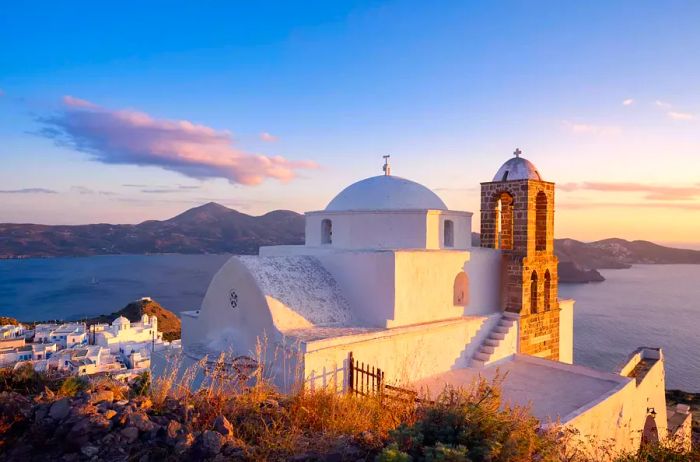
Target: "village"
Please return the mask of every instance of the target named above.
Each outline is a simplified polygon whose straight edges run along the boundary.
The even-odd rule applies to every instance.
[[[132,322],[124,316],[119,316],[110,323],[63,322],[39,323],[32,326],[20,324],[8,324],[0,326],[0,367],[16,369],[26,364],[31,365],[35,371],[61,375],[90,376],[107,375],[121,381],[127,381],[151,369],[151,353],[180,348],[180,340],[168,341],[163,339],[163,332],[159,331],[157,317],[153,315],[143,314],[138,322]],[[139,301],[151,301],[147,296]]]

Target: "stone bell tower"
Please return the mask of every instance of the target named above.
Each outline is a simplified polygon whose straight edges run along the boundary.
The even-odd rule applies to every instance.
[[[491,182],[481,183],[481,247],[501,249],[503,260],[502,310],[519,314],[519,353],[559,360],[559,306],[557,294],[557,261],[553,247],[554,201],[554,183],[544,181],[533,164],[520,156],[521,152],[518,148],[512,157],[500,168]]]

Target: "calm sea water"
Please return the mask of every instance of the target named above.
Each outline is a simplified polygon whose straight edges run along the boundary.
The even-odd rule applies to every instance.
[[[625,361],[628,354],[639,346],[662,347],[666,358],[667,387],[700,392],[700,265],[638,265],[630,269],[601,271],[606,282],[580,285],[560,284],[559,297],[576,299],[574,310],[575,333],[574,340],[574,362],[609,371]]]
[[[601,271],[607,280],[603,283],[560,286],[560,298],[575,298],[575,362],[610,372],[626,359],[627,355],[640,346],[662,346],[667,358],[667,383],[669,387],[700,392],[700,265],[639,265],[631,269]],[[72,319],[112,312],[143,296],[151,296],[167,308],[176,312],[199,307],[211,277],[230,256],[224,255],[162,255],[158,256],[106,256],[79,258],[0,260],[0,315],[12,316],[23,320]]]
[[[93,257],[11,260],[0,260],[0,314],[15,317],[25,321],[55,319],[77,319],[93,315],[110,313],[122,308],[129,302],[148,295],[170,310],[177,312],[199,307],[212,276],[230,256],[226,255],[160,255],[154,256],[128,255],[124,256],[97,256]]]

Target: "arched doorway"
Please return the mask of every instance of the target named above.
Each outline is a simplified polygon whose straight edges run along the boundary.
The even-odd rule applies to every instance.
[[[547,214],[548,202],[546,194],[540,190],[536,197],[536,217],[535,240],[535,250],[540,251],[546,250],[547,238]]]
[[[329,219],[323,219],[321,223],[321,244],[332,244],[332,221]]]
[[[468,277],[466,273],[462,271],[455,277],[453,289],[453,304],[456,306],[467,306],[469,302],[469,281]]]
[[[495,244],[495,248],[509,250],[513,249],[513,198],[508,192],[503,192],[498,195],[496,203]]]
[[[443,247],[454,247],[454,224],[452,220],[445,220],[443,224]]]
[[[538,276],[536,272],[537,271],[533,271],[531,276],[530,291],[530,313],[538,313]]]
[[[653,415],[647,415],[642,435],[642,444],[654,444],[659,442],[658,428]]]
[[[544,291],[543,295],[544,301],[544,311],[549,311],[551,307],[551,275],[549,270],[546,270],[544,277]]]

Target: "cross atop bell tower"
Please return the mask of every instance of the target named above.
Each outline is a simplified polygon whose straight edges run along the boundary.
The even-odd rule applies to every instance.
[[[553,233],[554,219],[554,183],[544,181],[533,164],[521,156],[522,150],[516,149],[513,157],[506,161],[490,182],[481,183],[481,246],[500,250],[503,261],[502,295],[501,304],[504,311],[519,315],[520,352],[558,360],[559,348],[559,305],[557,295],[557,259],[554,253]]]
[[[389,161],[390,155],[385,155],[383,156],[384,160],[384,164],[382,168],[383,171],[386,177],[391,175],[391,167]]]

